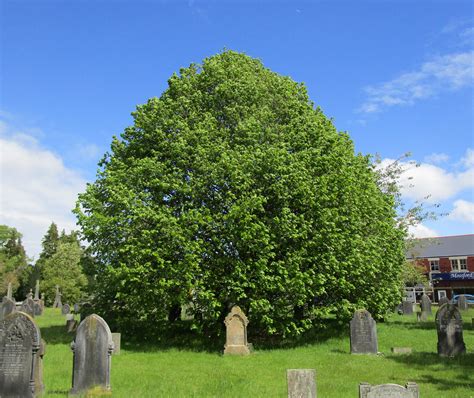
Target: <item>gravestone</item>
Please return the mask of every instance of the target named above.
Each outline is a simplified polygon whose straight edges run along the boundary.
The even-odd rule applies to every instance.
[[[369,312],[365,310],[356,310],[350,324],[350,338],[351,354],[377,354],[378,350],[378,343],[377,338],[376,323]]]
[[[39,289],[39,280],[36,281],[35,291],[34,300],[36,301],[40,300]]]
[[[449,304],[449,299],[447,297],[443,297],[439,299],[438,303],[438,307],[440,307],[444,304]]]
[[[427,313],[423,311],[416,313],[417,317],[417,321],[420,322],[426,322],[427,320]]]
[[[413,303],[405,300],[405,301],[402,302],[402,307],[403,315],[412,315],[413,313]]]
[[[67,333],[72,333],[76,331],[77,327],[77,321],[73,319],[66,321],[66,329]]]
[[[431,302],[430,297],[425,294],[423,294],[421,298],[421,304],[420,302],[421,310],[421,311],[426,313],[428,315],[432,315]]]
[[[94,387],[106,391],[110,391],[110,381],[111,357],[113,350],[113,345],[112,336],[108,325],[100,316],[93,314],[83,320],[77,329],[74,341],[71,345],[73,353],[73,378],[71,394],[81,394]]]
[[[20,310],[25,313],[26,313],[32,317],[34,317],[35,312],[34,309],[35,304],[33,299],[29,297],[28,298],[24,300],[21,306],[21,308]]]
[[[7,297],[4,297],[1,304],[0,311],[0,320],[4,320],[7,316],[16,311],[16,303],[12,300]]]
[[[45,349],[46,345],[45,341],[41,338],[40,347],[37,354],[37,364],[35,368],[34,381],[35,379],[35,386],[37,386],[37,390],[40,394],[44,391],[43,376],[43,358],[45,354]]]
[[[70,308],[69,304],[65,303],[67,304],[62,305],[61,310],[62,315],[65,315],[70,314]]]
[[[33,293],[31,288],[29,292],[26,296],[26,298],[29,299],[33,299]]]
[[[62,295],[59,290],[59,286],[57,284],[56,286],[56,290],[55,299],[53,304],[53,308],[60,308],[62,307],[62,303],[61,298]]]
[[[224,349],[224,355],[247,355],[251,353],[247,342],[247,331],[248,319],[238,306],[234,306],[226,317],[224,322],[226,326],[226,343]]]
[[[316,386],[315,373],[316,373],[314,369],[287,369],[287,378],[288,394],[288,398],[316,398]]]
[[[120,354],[121,344],[121,333],[112,333],[112,338],[114,345],[114,349],[113,353],[114,355],[118,355]]]
[[[10,281],[8,284],[7,291],[7,296],[5,296],[11,300],[13,300],[12,291],[12,284]]]
[[[360,383],[359,388],[359,398],[419,398],[419,388],[417,384],[409,382],[405,387],[395,384],[391,384],[371,385],[367,383]]]
[[[76,302],[73,306],[73,310],[75,314],[76,312],[76,314],[79,313],[80,309],[80,305],[77,303]]]
[[[457,308],[455,304],[445,304],[440,307],[436,314],[436,321],[438,338],[437,349],[439,356],[455,356],[466,352],[466,348],[463,340],[462,319],[459,309]]]
[[[464,311],[469,309],[469,307],[467,299],[465,295],[460,295],[458,298],[458,307],[459,309]]]
[[[39,316],[43,314],[43,306],[41,300],[37,300],[39,301],[34,301],[34,314],[35,316]]]
[[[18,312],[8,315],[4,320],[0,322],[0,397],[5,398],[18,398],[35,397],[41,393],[43,386],[41,376],[38,372],[37,366],[40,364],[39,353],[41,346],[41,337],[39,328],[36,325],[32,317],[22,312]]]

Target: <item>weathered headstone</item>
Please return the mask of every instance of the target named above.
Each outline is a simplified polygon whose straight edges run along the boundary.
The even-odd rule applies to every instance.
[[[62,303],[61,298],[62,295],[59,290],[59,286],[57,284],[56,286],[56,290],[55,299],[53,304],[53,308],[60,308],[62,307]]]
[[[463,339],[462,318],[459,310],[455,304],[443,304],[436,313],[436,321],[438,338],[437,349],[439,355],[444,356],[455,356],[466,352],[466,348]]]
[[[32,317],[34,317],[35,314],[34,307],[35,304],[33,299],[29,297],[28,298],[24,300],[21,306],[21,311],[26,313]]]
[[[427,320],[427,313],[423,311],[416,313],[417,317],[417,321],[420,322],[426,322]]]
[[[70,314],[70,308],[69,303],[68,305],[67,303],[62,305],[61,310],[62,315]]]
[[[76,320],[72,319],[68,319],[70,320],[66,320],[66,329],[67,333],[72,333],[76,331],[77,327],[78,324]]]
[[[438,307],[440,307],[444,304],[449,304],[449,299],[447,297],[443,297],[439,299],[438,303]]]
[[[38,357],[41,346],[41,337],[39,328],[36,325],[32,317],[22,312],[18,312],[8,315],[4,320],[0,322],[0,397],[5,398],[19,398],[34,397],[41,393],[43,386],[37,367],[40,361]]]
[[[35,301],[34,299],[34,314],[35,316],[39,316],[43,314],[43,306],[41,300]]]
[[[413,313],[413,303],[410,301],[405,300],[405,301],[402,302],[402,307],[403,315],[412,315]]]
[[[108,325],[100,316],[93,314],[83,320],[78,327],[74,341],[71,345],[74,354],[73,365],[73,380],[71,394],[81,394],[94,387],[107,391],[111,390],[110,381],[111,357],[113,350],[113,345],[112,336]]]
[[[315,375],[316,373],[314,369],[287,369],[287,378],[288,394],[288,398],[316,398],[317,395],[316,390],[316,384]]]
[[[12,284],[10,281],[8,284],[7,291],[7,296],[5,296],[11,300],[13,300],[12,291]]]
[[[1,320],[5,319],[8,315],[16,311],[16,303],[12,300],[7,297],[4,297],[1,304],[0,311],[0,320]]]
[[[426,313],[428,315],[432,315],[431,302],[430,297],[425,294],[423,294],[421,298],[421,304],[420,302],[421,310],[421,311]]]
[[[458,298],[458,307],[459,309],[464,311],[469,309],[469,307],[467,299],[465,295],[460,295]]]
[[[37,393],[41,393],[44,391],[43,376],[43,358],[45,354],[45,349],[46,345],[45,341],[41,338],[40,347],[37,354],[37,364],[35,368],[35,372],[34,377],[35,381],[35,385],[37,389]]]
[[[77,303],[76,302],[73,306],[74,313],[77,313],[75,314],[79,313],[80,309],[80,305]]]
[[[378,350],[378,344],[376,327],[376,323],[369,312],[365,310],[356,310],[350,324],[350,336],[351,354],[377,354]]]
[[[417,384],[408,382],[405,387],[395,384],[391,384],[371,385],[367,383],[360,383],[359,388],[359,398],[419,398],[419,389]]]
[[[226,326],[226,343],[224,349],[224,355],[247,355],[251,353],[247,342],[247,331],[248,319],[238,306],[234,306],[226,317],[224,322]]]
[[[36,280],[35,291],[34,299],[35,301],[40,300],[39,285],[39,280]]]
[[[114,355],[118,355],[120,354],[121,346],[121,333],[120,333],[114,332],[116,333],[112,333],[112,338],[114,345],[114,349],[113,353]]]

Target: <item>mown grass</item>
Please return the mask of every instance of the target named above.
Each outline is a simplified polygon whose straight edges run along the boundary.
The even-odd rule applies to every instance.
[[[113,356],[111,382],[114,397],[287,397],[286,368],[316,368],[316,374],[318,396],[330,398],[358,397],[358,382],[404,384],[409,381],[416,382],[420,387],[421,397],[460,398],[474,397],[474,332],[471,320],[474,316],[474,308],[463,313],[464,325],[464,338],[468,354],[455,358],[440,358],[436,352],[437,337],[433,314],[425,323],[417,323],[416,315],[408,316],[393,315],[387,322],[377,324],[380,355],[350,355],[349,326],[331,327],[329,332],[307,338],[289,348],[273,348],[257,343],[255,353],[246,357],[230,357],[221,355],[223,341],[207,341],[196,338],[187,345],[188,336],[165,336],[154,344],[122,341],[121,354]],[[74,336],[65,332],[65,317],[57,309],[46,309],[45,314],[36,319],[47,345],[44,366],[45,397],[65,397],[71,387],[72,369],[72,353],[69,346]],[[390,349],[395,346],[411,347],[414,352],[409,355],[392,355]]]

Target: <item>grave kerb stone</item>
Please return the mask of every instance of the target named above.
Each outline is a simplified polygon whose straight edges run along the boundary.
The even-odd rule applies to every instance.
[[[360,383],[359,388],[359,398],[419,398],[419,389],[417,384],[409,382],[405,387],[395,384],[387,383],[389,384],[372,385],[365,383]]]

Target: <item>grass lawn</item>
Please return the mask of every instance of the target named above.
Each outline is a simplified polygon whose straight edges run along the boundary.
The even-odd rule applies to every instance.
[[[437,336],[433,316],[423,323],[417,323],[416,315],[408,316],[393,315],[388,322],[377,324],[380,355],[350,355],[350,350],[348,325],[337,332],[307,340],[292,348],[265,348],[255,344],[256,351],[249,357],[223,357],[217,347],[223,348],[223,341],[200,347],[198,343],[181,344],[175,338],[170,345],[162,339],[154,344],[127,343],[122,335],[121,355],[112,356],[112,368],[111,381],[113,397],[287,397],[286,368],[315,368],[318,397],[329,398],[358,397],[358,382],[368,382],[372,384],[391,383],[404,384],[409,381],[419,384],[421,398],[474,398],[474,331],[471,320],[474,316],[474,308],[467,312],[463,312],[464,332],[467,354],[457,358],[440,358],[436,352]],[[65,332],[65,317],[56,309],[46,309],[45,314],[36,318],[43,337],[47,343],[44,367],[45,397],[65,397],[71,387],[72,371],[72,353],[69,346],[73,336]],[[391,355],[390,347],[412,347],[413,353],[409,355]]]

